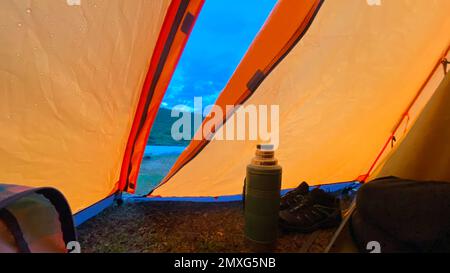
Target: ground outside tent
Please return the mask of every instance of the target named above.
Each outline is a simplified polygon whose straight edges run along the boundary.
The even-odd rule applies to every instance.
[[[79,239],[83,252],[107,253],[142,252],[158,253],[163,252],[177,253],[186,252],[202,253],[231,252],[253,252],[246,243],[243,233],[244,221],[241,202],[217,203],[153,202],[152,204],[145,203],[125,204],[120,207],[111,207],[93,219],[85,223],[78,228]],[[335,229],[329,229],[310,234],[286,233],[280,231],[276,252],[323,252],[333,236]]]
[[[242,201],[205,203],[204,202],[138,201],[131,199],[126,199],[125,204],[112,206],[93,218],[80,225],[77,229],[82,251],[98,253],[150,252],[157,253],[161,252],[178,253],[184,252],[193,253],[234,253],[239,252],[248,253],[256,251],[246,242],[244,235],[244,221]],[[277,246],[274,252],[299,253],[309,252],[314,253],[324,252],[330,243],[337,228],[318,230],[314,233],[304,234],[279,230]],[[341,198],[341,205],[344,212],[349,208],[358,188],[358,184],[346,183],[341,185],[324,186],[323,189]]]

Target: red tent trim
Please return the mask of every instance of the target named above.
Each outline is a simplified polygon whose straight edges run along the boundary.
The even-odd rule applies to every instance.
[[[149,69],[143,87],[130,133],[122,164],[120,178],[118,182],[118,190],[134,193],[136,186],[137,175],[131,176],[133,168],[139,170],[143,154],[151,127],[155,118],[157,111],[151,111],[150,106],[151,102],[156,102],[159,107],[161,101],[153,101],[157,91],[160,95],[165,93],[167,86],[157,89],[158,83],[162,75],[171,77],[174,71],[183,50],[186,44],[196,18],[199,13],[205,0],[173,0],[169,8],[158,39],[150,64]],[[188,21],[190,29],[186,33],[186,25],[184,20]],[[170,65],[165,65],[170,61]]]

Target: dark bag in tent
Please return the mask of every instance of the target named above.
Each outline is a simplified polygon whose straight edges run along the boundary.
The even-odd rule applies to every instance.
[[[30,188],[21,186],[0,184],[0,253],[41,253],[68,252],[66,247],[69,242],[76,241],[76,235],[71,211],[65,198],[60,192],[52,188]]]
[[[394,177],[385,177],[373,181],[362,186],[358,192],[355,211],[351,219],[350,227],[353,238],[361,252],[369,252],[374,249],[369,246],[379,246],[379,251],[383,253],[396,252],[450,252],[450,182],[404,180]]]

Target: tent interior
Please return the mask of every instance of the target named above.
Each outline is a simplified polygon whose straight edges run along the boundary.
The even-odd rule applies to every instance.
[[[300,181],[307,181],[311,187],[339,183],[365,183],[380,177],[393,176],[422,181],[450,181],[450,94],[447,62],[450,58],[450,0],[383,0],[379,5],[366,0],[279,0],[214,104],[225,111],[226,106],[279,105],[279,143],[275,154],[283,169],[282,190],[294,189]],[[137,0],[81,1],[81,5],[69,5],[67,1],[33,1],[19,0],[0,2],[0,110],[0,183],[37,188],[50,187],[59,190],[66,198],[76,225],[80,225],[135,191],[140,168],[152,125],[175,69],[205,0]],[[223,111],[223,115],[207,115],[202,125],[212,129],[206,134],[200,129],[160,184],[146,196],[129,198],[128,202],[139,202],[151,206],[162,201],[223,202],[240,200],[247,165],[252,159],[256,145],[268,141],[262,138],[224,141],[216,137],[227,133],[227,125],[238,113]],[[343,238],[339,232],[328,249],[336,249],[335,243]]]

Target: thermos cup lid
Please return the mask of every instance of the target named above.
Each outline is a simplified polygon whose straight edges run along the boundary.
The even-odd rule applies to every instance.
[[[274,145],[272,144],[258,144],[257,147],[258,150],[269,151],[273,151],[274,149]]]
[[[252,164],[254,165],[265,166],[272,166],[277,165],[278,161],[275,159],[274,154],[275,154],[274,149],[274,145],[268,144],[259,144],[256,151],[255,156],[252,160]]]

